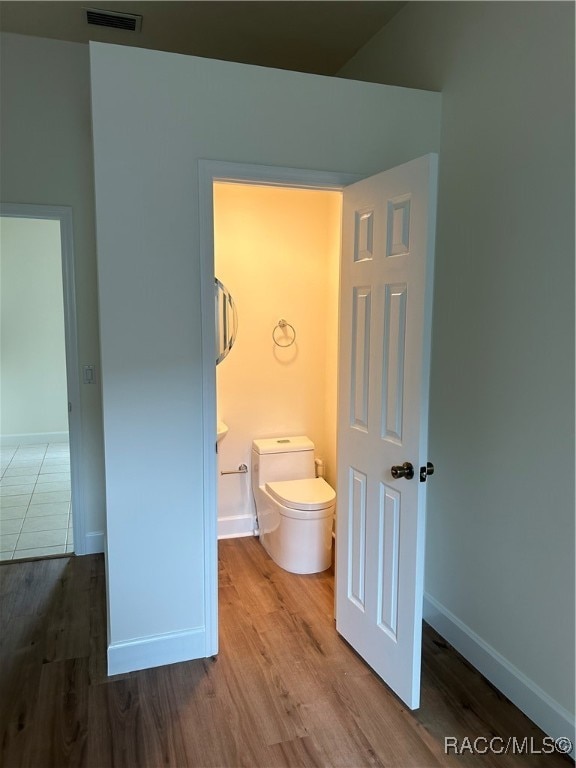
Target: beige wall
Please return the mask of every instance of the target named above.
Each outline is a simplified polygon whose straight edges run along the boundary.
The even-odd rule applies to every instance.
[[[67,436],[68,423],[61,246],[59,221],[0,217],[0,283],[1,293],[0,394],[0,433],[4,442],[38,442]]]
[[[455,627],[461,621],[473,647],[478,637],[521,688],[534,691],[543,709],[573,721],[574,703],[574,137],[574,4],[549,2],[411,2],[340,72],[343,76],[421,88],[441,88],[443,101],[430,410],[430,458],[438,467],[429,489],[426,590]]]
[[[217,368],[219,415],[231,429],[218,448],[220,469],[236,469],[241,462],[250,465],[252,439],[259,437],[306,434],[315,442],[317,455],[325,460],[328,481],[335,487],[335,457],[337,306],[341,194],[332,192],[219,183],[215,185],[215,272],[232,294],[238,308],[239,326],[237,341],[230,354]],[[219,478],[219,518],[252,512],[252,504],[249,476],[233,475]],[[272,331],[281,317],[293,324],[297,334],[295,344],[283,350],[272,342]]]

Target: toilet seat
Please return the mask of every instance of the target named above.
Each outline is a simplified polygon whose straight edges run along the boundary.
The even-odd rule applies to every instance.
[[[286,514],[291,517],[300,517],[304,518],[328,516],[332,513],[336,496],[334,489],[322,478],[308,478],[297,480],[266,482],[265,489],[273,499],[286,508]],[[317,512],[311,516],[309,512]]]

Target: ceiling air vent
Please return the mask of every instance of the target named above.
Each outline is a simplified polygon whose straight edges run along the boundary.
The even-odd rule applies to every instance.
[[[88,24],[103,27],[120,29],[130,31],[141,32],[142,16],[106,10],[91,8],[86,9],[86,20]]]

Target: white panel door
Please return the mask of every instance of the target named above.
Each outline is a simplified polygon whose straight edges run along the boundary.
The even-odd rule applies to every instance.
[[[344,191],[340,311],[340,357],[338,427],[338,489],[336,579],[336,629],[411,709],[419,707],[426,491],[428,394],[433,263],[436,206],[437,156],[429,155],[347,187]]]

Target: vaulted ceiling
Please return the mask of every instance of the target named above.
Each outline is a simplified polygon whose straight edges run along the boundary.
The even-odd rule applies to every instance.
[[[245,2],[241,0],[166,1],[146,1],[108,2],[99,0],[80,2],[69,0],[63,2],[6,0],[0,2],[0,27],[2,31],[80,42],[100,41],[313,73],[333,75],[384,25],[404,6],[406,2],[386,2],[355,0],[302,2],[298,0]],[[90,26],[86,22],[86,7],[114,10],[142,16],[142,27],[140,33]]]

